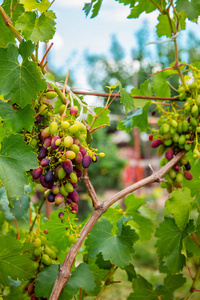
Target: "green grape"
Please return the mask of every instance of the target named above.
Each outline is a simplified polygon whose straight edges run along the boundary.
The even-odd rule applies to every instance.
[[[180,144],[178,145],[182,145],[185,144],[186,140],[185,137],[186,136],[182,134],[179,138],[178,143]]]
[[[171,124],[175,129],[178,125],[178,124],[176,120],[171,120]]]
[[[172,139],[166,139],[164,142],[164,143],[166,146],[170,146],[172,143],[173,142]]]
[[[60,180],[64,179],[64,178],[66,175],[66,173],[62,167],[61,167],[58,172],[58,177]]]
[[[185,119],[182,123],[182,128],[184,132],[188,130],[189,126],[187,119],[186,121]]]
[[[70,179],[71,179],[73,183],[77,183],[78,179],[76,174],[72,172],[70,175]]]
[[[65,110],[66,105],[64,104],[60,106],[59,111],[60,116],[62,116]]]
[[[197,86],[196,82],[194,82],[190,84],[189,87],[191,89],[196,89],[197,87]]]
[[[44,253],[51,257],[52,255],[52,250],[47,246],[45,246],[44,251]]]
[[[177,174],[175,170],[173,169],[172,168],[169,172],[169,176],[173,179],[177,178],[176,177],[176,173]]]
[[[195,104],[192,108],[191,112],[194,117],[197,117],[198,115],[198,106]]]
[[[180,173],[178,173],[176,177],[176,182],[178,183],[182,183],[183,182],[183,178],[184,178],[182,174]]]
[[[77,238],[74,236],[73,235],[69,235],[68,237],[68,241],[72,244],[76,243],[77,242]]]
[[[166,123],[164,125],[163,123],[162,130],[164,134],[165,134],[169,133],[170,129],[170,125]]]
[[[52,262],[50,257],[46,254],[43,254],[42,257],[42,262],[46,265],[51,265]]]
[[[157,151],[157,155],[160,156],[162,156],[164,154],[166,147],[165,149],[164,145],[160,145]]]
[[[35,247],[38,248],[41,246],[41,239],[40,238],[36,238],[34,242]]]
[[[70,148],[73,144],[73,138],[70,136],[66,136],[68,137],[65,137],[64,141],[64,145],[66,148]]]
[[[55,98],[57,95],[58,94],[54,91],[48,91],[47,93],[46,91],[45,97],[50,100]]]
[[[71,192],[75,189],[74,188],[70,182],[67,182],[65,185],[65,187],[66,191],[70,193]]]
[[[186,97],[186,92],[185,91],[182,93],[180,93],[179,98],[179,100],[184,100]]]
[[[191,110],[191,106],[190,105],[186,103],[186,105],[184,105],[184,111],[187,115]]]
[[[197,127],[196,130],[199,134],[200,132],[200,127]]]
[[[38,114],[43,115],[44,115],[48,112],[47,109],[48,108],[46,104],[42,104],[39,108]]]
[[[53,121],[55,122],[51,122],[49,126],[49,131],[51,135],[52,135],[56,134],[58,130],[58,126],[57,122]]]
[[[75,124],[70,127],[69,128],[70,133],[74,134],[78,132],[79,130],[79,125],[77,124]]]
[[[33,138],[30,142],[30,145],[33,147],[37,146],[37,140]]]
[[[42,245],[46,245],[48,242],[46,237],[45,236],[41,236],[41,241]]]
[[[60,189],[60,193],[65,197],[69,196],[68,195],[68,193],[63,185],[62,187],[61,185]]]
[[[168,163],[168,160],[164,157],[160,160],[160,165],[161,167],[167,164],[165,163]]]
[[[74,144],[70,147],[70,151],[71,150],[75,153],[77,154],[78,153],[80,149],[78,145]]]
[[[172,138],[174,139],[172,140],[176,143],[178,143],[179,139],[179,137],[180,137],[178,133],[175,133]]]
[[[198,124],[197,120],[193,117],[190,118],[190,123],[193,127],[197,127],[198,125]]]
[[[177,129],[178,133],[182,133],[183,129],[182,124],[182,122],[179,122],[178,125]]]
[[[167,188],[168,186],[169,185],[165,182],[161,182],[160,187],[163,188]]]
[[[183,157],[181,160],[181,164],[184,165],[186,165],[188,161],[186,157]]]
[[[171,127],[170,130],[170,134],[173,135],[174,135],[175,132],[176,134],[176,128],[175,127]]]
[[[35,249],[33,253],[35,256],[39,256],[42,252],[42,247],[39,247]]]
[[[196,99],[196,102],[197,106],[200,106],[200,95],[198,95]]]
[[[185,92],[185,87],[184,86],[180,86],[178,89],[178,92],[179,94]]]
[[[61,127],[63,130],[67,130],[70,126],[69,122],[67,121],[65,121],[61,123]]]

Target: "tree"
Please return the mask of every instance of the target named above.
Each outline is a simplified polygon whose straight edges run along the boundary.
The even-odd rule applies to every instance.
[[[179,30],[185,28],[185,20],[197,21],[200,12],[200,8],[196,1],[158,1],[136,2],[125,0],[120,2],[131,7],[129,18],[137,18],[143,12],[159,11],[157,33],[159,37],[166,35],[174,45],[175,60],[171,65],[154,74],[137,88],[128,93],[120,82],[115,86],[110,87],[105,106],[90,111],[83,99],[78,97],[67,85],[69,72],[66,76],[64,87],[59,88],[52,74],[46,70],[44,60],[38,61],[38,48],[40,40],[46,42],[51,39],[55,31],[55,17],[49,1],[15,1],[5,0],[0,7],[1,20],[0,75],[0,115],[1,119],[0,136],[0,178],[1,182],[0,197],[1,201],[0,226],[0,282],[1,292],[5,299],[70,299],[78,297],[83,300],[88,295],[99,300],[108,285],[120,283],[113,278],[119,268],[125,273],[133,288],[127,299],[172,299],[176,298],[189,299],[193,293],[199,292],[198,283],[200,273],[199,257],[199,166],[200,148],[199,143],[200,71],[198,62],[186,63],[180,62],[177,41]],[[157,128],[152,128],[149,138],[152,148],[158,148],[158,155],[163,156],[160,161],[161,169],[148,177],[127,187],[103,202],[99,200],[87,172],[91,163],[96,163],[106,155],[98,150],[92,143],[92,133],[109,125],[109,113],[115,100],[118,96],[128,116],[117,124],[119,129],[129,131],[137,125],[142,133],[148,129],[148,110],[153,103],[160,114]],[[135,270],[132,260],[136,243],[149,240],[154,232],[156,226],[155,234],[160,274],[164,274],[162,282],[154,286]],[[170,197],[166,200],[163,221],[158,225],[153,224],[155,215],[144,199],[135,197],[133,191],[155,181],[168,191]],[[83,224],[78,224],[76,219],[79,197],[77,190],[77,182],[83,180],[92,201],[93,211]],[[29,194],[34,192],[37,183],[44,187],[44,198],[33,214],[30,204]],[[93,0],[83,6],[87,16],[92,10],[92,17],[97,16],[103,0]],[[53,211],[48,220],[43,217],[41,210],[45,200],[60,208]],[[185,266],[189,269],[190,280],[183,295],[177,295],[175,291],[186,283]],[[178,76],[180,81],[178,89],[168,84],[168,77]],[[126,211],[119,208],[116,202],[125,196]],[[87,122],[82,120],[82,114],[85,109],[88,113]],[[23,228],[19,228],[23,219],[28,220]],[[79,251],[79,266],[74,263]],[[118,93],[113,94],[113,88],[118,88]],[[171,95],[172,89],[176,91],[176,96]],[[17,60],[20,54],[22,63]]]

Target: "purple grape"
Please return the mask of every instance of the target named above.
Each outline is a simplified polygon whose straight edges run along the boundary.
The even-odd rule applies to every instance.
[[[53,179],[53,172],[52,171],[48,171],[45,175],[45,181],[48,182],[52,181]]]
[[[47,156],[48,152],[47,147],[46,149],[43,145],[40,149],[39,153],[38,154],[38,159],[41,160]]]
[[[77,187],[77,183],[71,183],[75,190]]]
[[[78,205],[75,203],[74,202],[71,206],[71,212],[73,213],[77,213],[78,211]]]
[[[162,144],[162,142],[160,138],[155,139],[151,144],[151,147],[154,148],[156,148]]]
[[[73,144],[75,144],[79,146],[80,146],[80,142],[77,138],[73,137]]]
[[[171,149],[168,149],[165,153],[165,157],[169,160],[171,160],[173,157],[174,153],[173,149],[169,148]]]
[[[91,159],[90,155],[88,155],[86,154],[83,158],[82,162],[82,166],[85,168],[88,168],[89,167],[91,163]]]
[[[67,197],[66,202],[69,204],[73,203],[72,202],[72,200],[68,198]]]
[[[42,159],[40,163],[40,165],[44,167],[49,166],[50,161],[48,160],[50,159],[44,158],[46,159]]]
[[[191,168],[191,166],[189,162],[186,164],[185,163],[185,167],[188,172]]]
[[[54,150],[58,148],[58,147],[60,147],[55,144],[56,140],[60,139],[60,137],[58,136],[53,136],[52,139],[51,144],[51,148],[54,149]]]
[[[55,202],[55,196],[51,191],[48,196],[48,201],[52,203],[53,202]]]
[[[40,165],[38,168],[34,169],[32,175],[33,179],[37,179],[40,178],[41,174],[42,176],[43,169]]]
[[[74,192],[69,193],[69,197],[73,202],[77,203],[79,200],[79,196],[76,190],[72,191]]]
[[[50,136],[46,138],[43,143],[46,148],[47,146],[47,148],[51,146],[52,137]]]
[[[45,180],[45,176],[43,175],[41,175],[40,178],[40,182],[43,187],[51,189],[53,186],[53,181],[48,182]]]
[[[34,118],[36,119],[36,123],[38,123],[42,122],[42,121],[44,117],[43,115],[38,115]]]
[[[179,172],[180,170],[180,166],[178,165],[176,165],[173,167],[176,172]]]
[[[193,175],[188,171],[184,171],[184,177],[188,180],[192,180],[193,179]]]
[[[71,161],[71,160],[68,159],[62,163],[62,166],[67,175],[70,175],[68,174],[72,173],[73,169],[73,165]]]
[[[190,141],[194,141],[194,136],[191,136],[190,139]]]
[[[87,153],[84,147],[82,146],[80,146],[80,152],[81,152],[84,157]]]
[[[65,215],[64,216],[64,212],[59,212],[58,217],[61,219],[63,219]]]
[[[57,180],[58,178],[58,172],[62,167],[63,166],[59,165],[55,168],[54,173],[54,179]]]
[[[50,233],[49,232],[48,229],[45,229],[44,232],[46,234]]]
[[[78,168],[74,168],[74,172],[75,171],[78,178],[81,178],[83,176],[83,172],[82,171],[77,169]]]
[[[83,156],[81,152],[78,152],[76,155],[75,160],[77,163],[81,163],[83,159]]]

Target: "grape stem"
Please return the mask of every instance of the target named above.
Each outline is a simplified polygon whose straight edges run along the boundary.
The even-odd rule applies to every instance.
[[[193,293],[196,291],[197,291],[195,287],[196,284],[199,278],[200,274],[200,265],[199,263],[195,277],[193,278],[193,282],[191,287],[188,293],[183,299],[184,300],[188,300],[192,294]]]
[[[97,197],[94,189],[89,179],[87,173],[85,173],[86,178],[85,180],[86,186],[88,190],[94,204],[94,210],[91,216],[83,228],[78,239],[76,243],[72,245],[71,249],[68,252],[65,259],[61,269],[60,270],[51,293],[49,300],[58,300],[62,290],[67,282],[71,275],[70,271],[76,256],[85,239],[93,227],[99,219],[103,213],[105,213],[110,206],[124,197],[131,193],[148,184],[156,182],[160,182],[165,174],[186,154],[186,150],[182,150],[171,160],[163,167],[158,171],[147,177],[129,186],[117,193],[115,195],[103,202],[100,202]],[[184,300],[189,299],[185,298]],[[199,272],[200,274],[200,267]]]
[[[37,213],[33,221],[31,227],[30,225],[29,233],[29,235],[31,231],[32,231],[38,216],[39,213],[40,215],[41,209],[42,207],[45,202],[46,198],[45,195],[39,207],[38,208],[38,215]]]

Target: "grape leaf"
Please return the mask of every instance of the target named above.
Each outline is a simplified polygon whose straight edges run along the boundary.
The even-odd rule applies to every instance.
[[[39,297],[49,297],[51,293],[53,286],[58,275],[58,265],[52,264],[52,265],[48,267],[44,267],[41,271],[37,276],[37,280],[35,284],[35,295]]]
[[[83,9],[83,10],[85,13],[86,17],[88,16],[92,8],[92,13],[91,18],[93,18],[97,16],[101,7],[103,0],[91,0],[91,2],[89,3],[85,3]]]
[[[16,110],[12,107],[12,105],[10,102],[0,101],[0,116],[1,116],[3,120],[4,128],[8,131],[15,132],[19,133],[20,132],[24,129],[31,132],[35,120],[33,116],[36,112],[28,105],[22,109]]]
[[[128,281],[132,282],[133,278],[136,278],[136,274],[134,266],[130,263],[130,264],[125,267],[124,269],[126,272],[128,277]]]
[[[9,202],[7,197],[5,188],[2,186],[0,189],[0,202],[2,209],[4,212],[6,219],[7,220],[9,221],[14,220],[14,216],[13,215],[10,211]]]
[[[164,279],[164,285],[167,290],[171,293],[172,293],[177,289],[183,285],[186,281],[186,277],[185,279],[182,274],[178,274],[174,275],[169,275],[165,278]]]
[[[8,198],[9,199],[13,197],[19,198],[24,192],[24,187],[28,182],[25,172],[31,169],[37,168],[38,164],[37,157],[36,153],[32,153],[32,147],[26,145],[23,139],[23,135],[16,135],[12,134],[8,137],[4,138],[0,152],[0,178],[6,190]]]
[[[156,96],[165,97],[171,97],[170,88],[166,80],[166,74],[162,72],[160,73],[158,73],[153,76],[153,89],[155,93]]]
[[[175,220],[171,218],[167,217],[165,217],[165,219],[160,225],[157,229],[155,235],[158,239],[156,246],[158,255],[161,262],[163,261],[166,265],[166,266],[171,273],[176,273],[180,271],[185,265],[186,260],[184,255],[181,253],[182,249],[182,240],[188,235],[186,231],[187,227],[185,230],[180,230],[175,223]]]
[[[158,300],[158,296],[156,295],[155,294],[153,290],[153,286],[143,277],[141,275],[137,275],[137,277],[133,279],[133,287],[134,293],[132,293],[128,296],[127,300]]]
[[[127,117],[119,121],[118,126],[117,124],[117,129],[125,130],[127,133],[131,131],[134,127],[139,127],[141,133],[147,130],[148,126],[148,110],[151,104],[149,101],[144,107],[139,109],[134,113]]]
[[[2,6],[6,13],[10,16],[11,16],[11,7],[13,8],[12,11],[12,21],[14,25],[16,21],[20,15],[24,12],[24,8],[23,5],[18,2],[18,0],[4,0]],[[14,37],[13,33],[12,34]]]
[[[26,253],[23,252],[31,250],[34,246],[31,244],[22,244],[14,237],[10,236],[6,235],[8,236],[0,236],[0,243],[1,247],[0,256],[0,284],[5,285],[9,285],[10,283],[8,276],[15,280],[20,279],[24,279],[22,280],[28,279],[34,276],[35,270],[34,263],[31,259],[32,254]]]
[[[0,33],[1,31],[0,38],[0,45],[3,46],[1,45],[7,46],[7,44],[11,43],[15,43],[15,37],[11,31],[8,27],[9,26],[6,26],[2,17],[0,17]]]
[[[20,30],[25,38],[34,42],[42,41],[43,42],[47,42],[51,39],[53,38],[55,31],[55,24],[56,24],[54,20],[56,17],[54,12],[52,11],[48,11],[38,16],[40,17],[37,17],[36,12],[24,12],[18,19],[16,23],[16,29]]]
[[[136,0],[136,4],[132,9],[130,15],[129,14],[128,18],[137,18],[144,12],[149,13],[155,10],[156,9],[157,9],[155,5],[152,2],[148,1],[148,2],[141,0],[137,1]],[[160,1],[156,0],[154,2],[158,4],[159,5],[160,5]]]
[[[113,222],[114,219],[116,221],[123,217],[124,214],[122,209],[120,209],[116,207],[110,207],[106,212],[105,214],[104,212],[104,217],[110,222],[113,224],[112,233],[116,233],[118,230],[117,222]]]
[[[134,101],[132,95],[130,94],[123,88],[122,87],[121,83],[118,80],[119,89],[121,97],[120,103],[123,103],[125,108],[126,113],[127,113],[132,109],[136,106],[134,106]]]
[[[0,121],[0,144],[2,142],[6,135],[6,133],[5,128],[4,128],[2,123]]]
[[[18,57],[18,49],[10,43],[6,49],[0,47],[0,94],[4,94],[5,99],[11,99],[12,104],[16,103],[23,108],[28,104],[32,104],[32,99],[36,99],[38,93],[42,90],[46,89],[46,85],[45,81],[41,79],[39,74],[37,70],[37,64],[28,60],[24,60],[20,65],[17,59]]]
[[[21,56],[22,56],[23,60],[24,60],[31,56],[31,55],[34,51],[35,50],[35,46],[34,43],[30,42],[32,41],[27,41],[27,42],[24,40],[22,40],[19,46],[19,50],[18,51]]]
[[[138,237],[134,230],[128,226],[122,225],[122,228],[118,235],[111,235],[112,225],[107,219],[103,219],[99,222],[97,222],[91,231],[87,239],[86,244],[89,254],[93,259],[98,253],[102,253],[105,260],[109,260],[115,265],[120,267],[124,267],[130,263],[132,258],[132,253],[134,252],[133,245],[136,241]]]
[[[171,38],[171,30],[168,17],[167,16],[167,15],[160,14],[158,17],[158,25],[156,26],[157,30],[157,34],[159,38],[160,37],[164,35],[166,35],[166,36]]]
[[[37,10],[41,12],[42,13],[46,11],[49,7],[50,6],[50,2],[47,0],[40,0],[40,2],[36,0],[28,0],[30,1],[24,0],[19,0],[20,3],[24,5],[25,12],[26,11]]]
[[[197,22],[199,14],[200,14],[200,5],[199,0],[177,0],[176,4],[176,8],[178,12],[180,12],[184,11],[189,20]]]
[[[47,237],[55,247],[60,251],[69,247],[71,247],[71,245],[68,241],[67,237],[66,236],[66,228],[69,228],[70,226],[69,222],[67,218],[66,213],[63,209],[59,209],[57,210],[52,212],[50,216],[48,221],[43,224],[42,223],[41,230],[48,229],[49,232]],[[61,212],[61,211],[65,213],[65,218],[62,220],[65,220],[61,222],[61,220],[58,216],[59,212]],[[71,214],[70,215],[70,220],[73,226],[74,222],[75,215]],[[61,259],[59,255],[58,256],[59,261]]]
[[[174,217],[176,224],[180,229],[184,230],[189,220],[190,215],[192,208],[192,206],[195,201],[191,196],[191,192],[189,188],[184,188],[181,190],[177,190],[173,191],[173,192],[167,201],[166,200],[165,207],[166,207],[165,214],[170,214]]]
[[[104,125],[104,124],[109,126],[110,124],[110,120],[108,116],[108,115],[110,112],[110,110],[109,109],[105,109],[105,111],[103,107],[96,107],[94,110],[94,111],[97,117],[97,115],[99,115],[92,126],[92,128],[98,127],[99,126]],[[92,122],[92,121],[94,117],[93,117],[90,113],[87,118],[87,121],[90,126]]]

